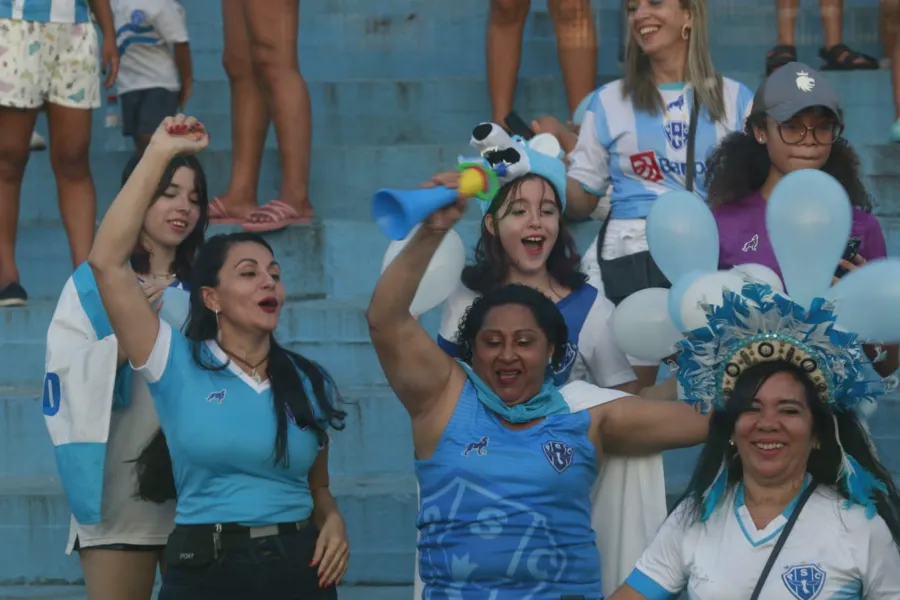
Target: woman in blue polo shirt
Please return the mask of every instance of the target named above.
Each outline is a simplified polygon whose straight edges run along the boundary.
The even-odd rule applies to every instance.
[[[344,523],[328,487],[328,427],[342,428],[345,413],[335,408],[336,389],[327,373],[313,362],[278,345],[273,336],[286,295],[271,248],[258,235],[244,233],[215,236],[202,247],[195,262],[191,291],[191,310],[186,335],[159,319],[147,302],[127,260],[162,168],[177,154],[200,152],[208,143],[208,135],[196,120],[181,115],[165,119],[151,140],[143,158],[105,216],[89,259],[102,299],[121,349],[147,380],[168,443],[177,498],[175,529],[168,541],[160,600],[234,599],[261,598],[272,600],[331,600],[337,597],[335,586],[346,572],[348,549]]]

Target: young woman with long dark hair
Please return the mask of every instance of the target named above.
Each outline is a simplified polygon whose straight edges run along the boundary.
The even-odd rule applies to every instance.
[[[146,382],[133,374],[112,331],[88,264],[81,265],[64,287],[48,331],[45,419],[57,452],[59,470],[73,514],[66,552],[78,551],[90,600],[149,599],[165,543],[172,529],[175,510],[174,502],[154,503],[135,497],[137,471],[134,462],[160,427]],[[143,215],[140,236],[131,253],[130,263],[150,304],[159,309],[167,289],[185,290],[193,274],[195,255],[204,238],[208,215],[206,177],[195,156],[176,156],[168,163],[155,183],[150,202]],[[135,156],[126,167],[122,179],[124,186],[139,161]],[[186,313],[175,319],[183,324]]]

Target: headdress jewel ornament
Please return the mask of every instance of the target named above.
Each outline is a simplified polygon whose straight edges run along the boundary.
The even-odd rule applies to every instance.
[[[784,295],[763,284],[747,283],[739,294],[725,289],[722,306],[705,306],[708,326],[690,331],[678,343],[678,378],[688,402],[696,405],[701,412],[723,407],[730,397],[736,381],[744,370],[757,364],[778,360],[792,363],[805,373],[815,387],[819,400],[829,405],[833,411],[850,411],[896,388],[898,379],[878,377],[855,334],[837,329],[832,304],[821,298],[814,299],[808,311]],[[885,491],[886,487],[843,450],[835,419],[835,436],[842,455],[839,480],[851,502],[865,506],[870,517],[875,514],[875,491]],[[703,520],[709,517],[727,488],[727,465],[723,464],[714,482],[704,494]]]
[[[549,181],[559,196],[564,211],[566,200],[566,167],[563,161],[564,154],[557,139],[549,134],[539,134],[527,141],[520,136],[511,136],[499,125],[492,123],[481,123],[472,130],[470,144],[479,152],[479,156],[475,158],[460,156],[457,162],[468,167],[478,164],[490,169],[496,174],[501,186],[514,180],[529,174],[535,174],[543,177]],[[497,191],[490,195],[485,194],[478,196],[479,204],[485,215],[488,211]]]

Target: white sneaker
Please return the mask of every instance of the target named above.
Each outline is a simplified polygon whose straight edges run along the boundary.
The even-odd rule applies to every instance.
[[[45,140],[37,131],[33,131],[31,139],[30,146],[31,151],[42,151],[47,148],[47,144]]]

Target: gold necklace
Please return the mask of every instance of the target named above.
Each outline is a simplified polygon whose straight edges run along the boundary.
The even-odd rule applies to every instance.
[[[250,378],[257,384],[261,384],[263,380],[258,370],[259,367],[269,359],[268,354],[261,360],[255,364],[239,357],[223,347],[222,348],[224,352],[233,359],[242,363],[251,369]]]

